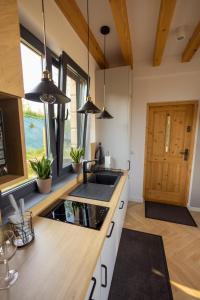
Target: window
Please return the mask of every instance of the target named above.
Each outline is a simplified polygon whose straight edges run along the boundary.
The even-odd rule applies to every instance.
[[[61,77],[61,85],[63,92],[72,100],[61,108],[61,121],[63,118],[63,123],[61,123],[60,129],[61,135],[60,135],[59,168],[59,174],[62,174],[65,169],[71,162],[70,155],[69,156],[71,147],[85,147],[84,134],[85,115],[77,114],[77,109],[84,103],[86,99],[87,89],[87,75],[67,54],[63,52],[62,54]]]
[[[83,101],[86,97],[87,84],[86,80],[76,73],[72,68],[68,67],[67,69],[66,84],[66,89],[65,93],[72,101],[66,105],[68,110],[68,118],[65,123],[64,132],[63,155],[63,167],[71,161],[69,153],[71,147],[83,146],[82,136],[83,134],[83,116],[77,114],[77,109],[82,105]]]
[[[37,158],[40,159],[43,155],[47,156],[51,158],[54,157],[55,159],[53,166],[53,174],[55,178],[57,175],[56,147],[55,132],[56,129],[52,123],[53,118],[57,109],[57,105],[51,106],[45,105],[42,103],[27,100],[23,99],[24,126],[25,132],[26,155],[28,171],[28,179],[31,179],[35,177],[35,174],[30,167],[29,160]],[[33,45],[28,44],[28,42],[21,42],[21,51],[22,63],[24,86],[25,92],[31,90],[41,79],[43,67],[44,59],[42,53],[35,49]],[[51,61],[50,65],[48,67],[52,72],[52,78],[57,86],[59,85],[59,61],[48,51],[48,62]],[[39,44],[40,45],[39,49],[43,50],[43,47]],[[31,41],[33,39],[31,36]]]
[[[44,104],[26,100],[27,99],[23,99],[22,102],[23,106],[24,120],[25,142],[26,146],[26,157],[28,169],[28,178],[30,179],[36,176],[35,175],[30,167],[29,160],[36,158],[41,158],[42,156],[47,154],[47,139],[45,121],[45,111]],[[42,69],[42,55],[36,52],[25,44],[21,43],[21,48],[22,64],[23,72],[24,88],[26,92],[33,88],[41,79]]]
[[[47,65],[52,74],[52,78],[54,82],[72,101],[64,105],[57,104],[51,105],[41,103],[22,99],[24,119],[26,153],[26,157],[28,170],[28,181],[24,187],[24,181],[17,189],[23,193],[27,193],[27,191],[34,191],[36,186],[34,181],[35,175],[30,167],[29,160],[42,157],[44,155],[53,159],[52,170],[53,181],[57,180],[59,176],[66,175],[71,168],[70,148],[79,146],[84,147],[85,126],[87,119],[86,115],[77,114],[77,110],[84,102],[86,98],[87,86],[87,74],[69,57],[63,52],[61,57],[59,58],[47,48]],[[21,45],[21,51],[22,63],[24,86],[25,92],[29,91],[40,82],[42,74],[44,61],[43,56],[43,44],[27,30],[22,25],[20,28],[22,40]]]

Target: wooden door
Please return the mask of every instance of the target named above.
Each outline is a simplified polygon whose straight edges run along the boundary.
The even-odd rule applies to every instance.
[[[148,111],[146,137],[145,173],[144,188],[144,199],[148,201],[153,201],[185,206],[187,204],[190,180],[191,168],[193,152],[193,148],[196,124],[196,120],[198,101],[190,101],[186,102],[181,102],[161,104],[148,104]]]

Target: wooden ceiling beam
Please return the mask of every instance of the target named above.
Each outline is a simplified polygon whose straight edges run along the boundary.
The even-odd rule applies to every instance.
[[[156,39],[154,49],[153,66],[158,66],[161,64],[162,58],[167,40],[170,28],[171,23],[175,8],[176,4],[176,0],[161,0],[161,4],[160,9],[158,22],[157,27]]]
[[[126,0],[109,0],[111,7],[112,12],[115,23],[119,38],[122,54],[124,58],[124,60],[126,64],[131,66],[131,68],[133,67],[133,63],[132,48],[130,34],[129,26],[128,17],[127,13]]]
[[[88,44],[88,25],[76,2],[75,0],[55,0],[56,3],[65,17],[71,25],[82,41],[86,46],[87,48]],[[103,52],[100,47],[93,34],[90,29],[89,33],[90,43],[90,47],[89,51],[96,61],[100,68],[108,67],[108,63],[104,56]]]
[[[189,62],[192,58],[200,46],[200,22],[199,22],[196,27],[190,39],[187,44],[185,49],[182,55],[182,62]]]

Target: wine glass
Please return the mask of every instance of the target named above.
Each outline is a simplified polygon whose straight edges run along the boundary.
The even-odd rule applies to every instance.
[[[18,277],[18,272],[14,270],[9,270],[8,260],[10,260],[14,255],[17,249],[17,247],[14,243],[16,237],[15,236],[14,232],[10,230],[5,230],[7,231],[1,231],[0,234],[0,289],[8,289],[10,286],[14,284]]]

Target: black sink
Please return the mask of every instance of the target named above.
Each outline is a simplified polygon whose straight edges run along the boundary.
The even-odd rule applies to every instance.
[[[69,195],[77,197],[79,197],[97,200],[104,201],[110,201],[110,200],[118,182],[120,178],[123,173],[121,172],[101,172],[99,173],[95,173],[88,177],[88,181],[87,183],[83,183],[77,186]]]
[[[111,185],[111,186],[115,185],[118,180],[119,176],[118,175],[114,175],[98,174],[93,174],[89,179],[88,177],[88,182],[93,183],[107,185]]]

